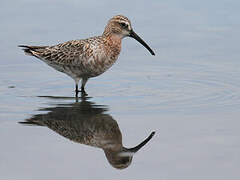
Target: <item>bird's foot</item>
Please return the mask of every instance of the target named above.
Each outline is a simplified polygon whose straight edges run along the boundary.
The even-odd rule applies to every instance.
[[[78,93],[81,93],[81,97],[84,97],[88,95],[84,89],[80,89],[82,90],[75,90],[76,94],[75,93],[76,97],[78,97]]]
[[[81,92],[81,96],[84,97],[88,95],[85,90],[81,91],[83,90],[79,91]]]

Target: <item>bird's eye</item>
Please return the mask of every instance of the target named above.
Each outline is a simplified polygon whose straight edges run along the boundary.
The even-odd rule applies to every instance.
[[[129,26],[125,23],[120,23],[121,26],[125,28]]]

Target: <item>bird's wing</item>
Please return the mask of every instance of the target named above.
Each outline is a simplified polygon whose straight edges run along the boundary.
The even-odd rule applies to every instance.
[[[29,46],[21,45],[18,47],[23,47],[24,52],[28,55],[34,56],[50,64],[52,63],[56,64],[73,65],[81,65],[85,59],[88,59],[92,54],[92,48],[91,50],[90,45],[87,41],[81,40],[73,40],[71,41],[70,41],[53,46]]]

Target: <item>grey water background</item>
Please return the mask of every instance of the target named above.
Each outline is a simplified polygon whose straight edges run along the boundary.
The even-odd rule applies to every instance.
[[[240,12],[240,1],[233,0],[192,1],[188,0],[152,1],[97,1],[29,0],[11,1],[1,0],[0,5],[0,15],[1,19],[0,38],[1,42],[0,49],[1,58],[0,63],[0,178],[5,180],[20,179],[98,179],[200,179],[239,179],[240,173],[240,124],[239,120],[240,112],[240,70],[239,52]],[[73,39],[80,39],[101,34],[109,18],[117,14],[123,14],[130,18],[134,30],[150,45],[156,54],[155,58],[135,40],[128,38],[124,39],[121,54],[117,62],[109,71],[98,77],[91,79],[87,84],[86,89],[90,97],[89,102],[108,107],[107,114],[111,115],[117,122],[122,133],[123,143],[126,147],[131,147],[137,144],[154,130],[156,134],[150,142],[134,156],[132,164],[124,170],[118,170],[111,167],[101,149],[94,148],[69,141],[46,127],[24,126],[18,123],[30,118],[34,115],[48,113],[39,110],[41,109],[74,103],[74,99],[60,97],[73,97],[74,81],[62,73],[55,71],[35,58],[25,56],[17,44],[50,45]],[[50,96],[54,98],[41,97],[38,96]]]

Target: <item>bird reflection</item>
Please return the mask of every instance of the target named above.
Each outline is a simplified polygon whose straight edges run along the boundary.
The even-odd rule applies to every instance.
[[[132,148],[127,148],[123,147],[122,140],[122,135],[116,120],[113,119],[113,117],[106,113],[109,109],[103,105],[97,105],[94,103],[85,99],[84,98],[81,102],[77,102],[69,104],[58,104],[54,107],[39,109],[39,111],[47,111],[47,114],[40,114],[34,115],[30,118],[25,120],[24,122],[20,122],[21,124],[30,125],[45,126],[56,132],[62,136],[75,142],[103,149],[103,150],[108,161],[114,168],[121,169],[127,168],[131,164],[134,153],[135,153],[147,143],[153,136],[156,132],[153,132],[143,141],[138,145]]]

